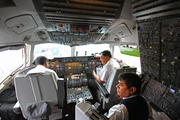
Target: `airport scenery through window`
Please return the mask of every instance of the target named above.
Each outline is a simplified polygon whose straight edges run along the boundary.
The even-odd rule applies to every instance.
[[[75,52],[77,55],[78,56],[87,56],[100,55],[102,51],[107,50],[109,50],[110,49],[109,44],[95,44],[97,45],[93,44],[89,44],[91,45],[77,46],[75,48]]]
[[[49,59],[53,59],[55,57],[70,57],[71,55],[71,48],[70,46],[66,46],[58,44],[48,43],[44,43],[46,44],[41,44],[35,45],[34,54],[34,59],[36,59],[36,57],[40,56],[44,56],[48,58]]]

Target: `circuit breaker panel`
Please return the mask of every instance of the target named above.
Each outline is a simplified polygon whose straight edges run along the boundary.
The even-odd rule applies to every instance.
[[[142,73],[146,75],[148,79],[144,79],[148,83],[143,93],[144,96],[151,102],[152,102],[167,114],[171,119],[176,120],[180,119],[180,18],[175,18],[173,19],[159,20],[147,22],[143,22],[138,24],[138,28],[140,53],[142,72]]]

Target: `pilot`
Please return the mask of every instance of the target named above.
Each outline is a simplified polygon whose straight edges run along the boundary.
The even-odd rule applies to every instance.
[[[29,70],[27,74],[34,73],[53,73],[54,77],[55,75],[56,80],[60,80],[61,79],[57,76],[56,72],[50,69],[49,70],[49,66],[47,58],[44,56],[40,56],[36,58],[35,61],[36,67],[30,70],[30,72]]]
[[[123,99],[119,104],[115,105],[109,109],[109,113],[107,117],[111,120],[148,120],[152,115],[152,110],[149,104],[145,99],[144,97],[140,95],[141,87],[141,83],[142,83],[140,78],[137,74],[131,73],[123,73],[118,76],[119,78],[119,83],[116,87],[118,96],[121,96]]]
[[[94,70],[93,73],[92,73],[94,77],[99,83],[104,85],[105,87],[108,78],[112,69],[115,67],[120,67],[119,63],[115,60],[113,59],[110,51],[107,50],[103,51],[101,53],[100,59],[103,65],[103,67],[98,74],[98,76]],[[95,94],[97,94],[96,91],[98,88],[94,80],[95,79],[90,79],[89,82],[88,86],[93,96],[94,96],[93,94],[97,95]]]
[[[100,72],[98,76],[94,70],[93,73],[92,73],[95,78],[99,83],[104,85],[104,87],[106,83],[111,71],[114,67],[120,67],[119,63],[115,60],[113,58],[112,60],[112,56],[110,52],[110,51],[106,50],[102,52],[101,53],[100,59],[103,65],[103,67]]]

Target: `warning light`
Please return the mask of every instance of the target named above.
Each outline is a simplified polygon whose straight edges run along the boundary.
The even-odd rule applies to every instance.
[[[58,24],[59,27],[65,27],[65,25],[63,24]]]
[[[75,28],[71,28],[71,30],[78,30]]]
[[[86,28],[83,30],[87,31],[90,30]]]

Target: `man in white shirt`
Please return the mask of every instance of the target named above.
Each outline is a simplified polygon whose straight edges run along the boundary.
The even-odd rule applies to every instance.
[[[99,75],[96,74],[94,70],[93,73],[92,73],[95,78],[99,83],[104,85],[104,87],[106,83],[111,71],[114,67],[120,67],[119,63],[115,60],[113,59],[111,54],[110,51],[106,50],[102,52],[101,53],[100,59],[103,65],[103,66],[102,70],[101,70]]]
[[[36,73],[52,73],[53,75],[56,79],[56,80],[60,80],[61,79],[57,76],[56,72],[50,69],[49,70],[49,66],[47,58],[43,56],[38,56],[40,57],[37,57],[35,61],[36,67],[30,70],[30,72],[29,70],[27,74]]]
[[[117,105],[115,105],[109,109],[109,113],[107,117],[111,120],[148,120],[152,115],[152,110],[149,104],[145,99],[144,97],[140,95],[141,87],[141,83],[142,83],[140,78],[137,74],[131,73],[124,73],[119,75],[119,83],[116,87],[118,96],[120,96],[124,99]]]
[[[95,82],[96,79],[99,83],[104,85],[105,86],[109,76],[112,69],[116,67],[120,67],[119,63],[115,60],[113,59],[111,54],[110,51],[106,50],[102,52],[101,53],[100,59],[103,65],[103,67],[100,71],[98,75],[97,75],[95,71],[92,72],[94,73],[92,73],[95,79],[89,79],[89,81],[88,86],[93,96],[93,98],[99,97],[95,94],[97,94],[96,91],[98,88]],[[95,103],[98,100],[94,100]]]

